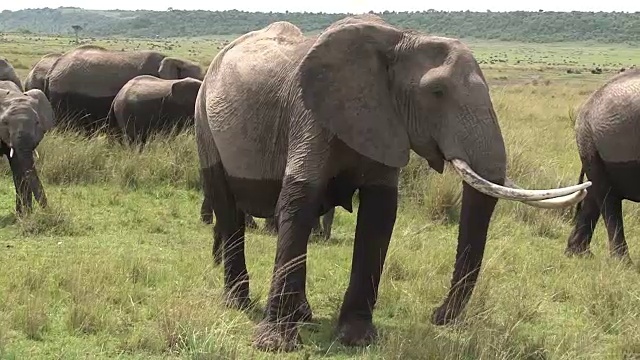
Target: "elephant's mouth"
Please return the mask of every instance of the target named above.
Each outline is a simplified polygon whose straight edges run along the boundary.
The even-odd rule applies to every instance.
[[[523,189],[518,186],[511,180],[507,178],[504,186],[493,183],[485,179],[476,173],[465,161],[458,159],[452,159],[450,162],[457,172],[465,182],[478,191],[490,196],[501,199],[519,201],[531,206],[543,208],[560,208],[570,206],[579,202],[587,195],[586,189],[593,184],[589,181],[580,184],[562,188],[541,190],[533,190]]]

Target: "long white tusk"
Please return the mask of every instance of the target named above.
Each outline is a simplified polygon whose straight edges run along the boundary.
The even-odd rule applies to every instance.
[[[35,149],[34,148],[34,153],[35,157],[39,159],[39,154],[37,150]]]
[[[487,195],[508,200],[523,201],[529,201],[544,200],[569,195],[587,188],[592,185],[590,181],[581,184],[563,188],[543,190],[536,190],[516,189],[495,184],[488,181],[480,176],[474,171],[470,167],[465,161],[458,159],[452,159],[450,162],[461,177],[465,182],[477,190]]]
[[[524,203],[531,206],[539,208],[552,209],[562,208],[574,205],[583,200],[587,194],[587,190],[581,190],[573,194],[559,197],[551,199],[531,201],[521,201]],[[518,189],[521,188],[514,183],[514,182],[509,179],[505,179],[505,185],[509,187]]]
[[[13,157],[14,151],[13,147],[10,148],[9,158],[11,159]]]

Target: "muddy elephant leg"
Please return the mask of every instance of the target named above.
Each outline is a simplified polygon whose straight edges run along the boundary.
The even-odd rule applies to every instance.
[[[265,219],[265,223],[264,228],[266,232],[273,233],[277,233],[277,223],[275,217],[274,215],[274,217],[270,217]]]
[[[589,248],[596,225],[600,215],[600,210],[594,189],[589,189],[586,196],[577,212],[574,227],[568,239],[567,246],[565,250],[565,255],[570,256],[593,256]]]
[[[310,309],[306,300],[306,257],[308,241],[317,211],[318,194],[323,187],[303,181],[297,181],[286,178],[284,182],[282,191],[279,198],[276,210],[278,223],[278,238],[274,270],[264,318],[258,325],[254,334],[253,345],[260,349],[270,351],[292,351],[297,347],[300,341],[298,330],[298,323],[311,316]]]
[[[462,205],[460,217],[458,241],[454,271],[448,296],[440,307],[433,312],[432,322],[437,325],[444,325],[455,319],[465,307],[473,292],[482,263],[485,248],[487,232],[497,199],[481,193],[471,187],[467,183],[463,183],[463,190]]]
[[[604,198],[601,208],[601,214],[607,230],[608,235],[610,255],[613,257],[621,259],[630,262],[628,247],[625,237],[624,231],[622,209],[622,200],[614,191],[610,191]]]
[[[350,279],[348,288],[345,294],[338,321],[338,337],[342,344],[349,346],[364,346],[374,341],[377,336],[377,331],[372,321],[373,310],[377,301],[378,289],[389,244],[396,218],[398,193],[397,188],[379,185],[360,187],[359,192],[360,205],[358,210]]]
[[[249,305],[249,278],[246,266],[244,243],[245,229],[244,213],[237,208],[234,197],[229,187],[221,164],[215,164],[212,170],[213,198],[213,205],[216,221],[213,231],[214,235],[214,260],[216,255],[216,244],[222,248],[224,268],[224,283],[227,306],[238,308],[243,308]]]
[[[320,221],[320,217],[316,217],[315,222],[312,228],[312,233],[315,235],[322,235],[323,231]]]
[[[245,220],[245,224],[246,228],[257,229],[257,225],[253,217],[249,214],[244,213],[246,214],[244,216]]]
[[[213,224],[213,203],[212,199],[213,175],[213,168],[208,168],[202,169],[201,167],[200,172],[200,177],[202,186],[203,194],[203,200],[201,205],[200,214],[201,221],[207,224]]]
[[[331,238],[332,226],[334,218],[335,212],[335,208],[331,208],[322,218],[323,230],[323,236],[325,240],[329,240]]]

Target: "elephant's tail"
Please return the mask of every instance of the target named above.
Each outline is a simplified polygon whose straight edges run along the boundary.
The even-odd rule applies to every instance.
[[[577,219],[577,217],[581,209],[584,199],[579,202],[576,205],[574,216],[573,220],[576,221]],[[584,179],[585,173],[584,167],[581,167],[580,176],[579,174],[578,184],[579,184],[583,183]]]

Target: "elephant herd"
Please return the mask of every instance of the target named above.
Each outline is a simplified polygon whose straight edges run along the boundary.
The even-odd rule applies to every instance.
[[[253,346],[267,351],[294,350],[300,342],[299,324],[314,318],[306,293],[306,259],[309,236],[315,228],[329,235],[336,205],[352,213],[355,190],[359,199],[350,278],[338,317],[337,336],[343,345],[364,346],[374,341],[378,333],[372,321],[379,285],[397,213],[399,170],[407,164],[411,149],[440,174],[448,162],[462,179],[462,204],[454,269],[449,292],[441,305],[433,313],[432,322],[441,326],[457,318],[470,298],[482,264],[488,229],[498,198],[542,208],[560,208],[578,204],[575,226],[567,244],[566,254],[587,254],[595,223],[601,215],[608,230],[611,254],[628,259],[628,251],[622,228],[621,199],[640,201],[640,133],[640,69],[618,74],[590,96],[577,115],[576,136],[582,168],[579,184],[559,189],[533,190],[519,188],[506,174],[507,160],[504,141],[485,77],[470,49],[460,40],[398,29],[375,15],[349,16],[332,24],[318,35],[306,36],[292,23],[280,21],[242,35],[218,52],[203,75],[197,65],[152,51],[114,52],[95,46],[82,46],[63,54],[49,54],[36,64],[25,81],[25,90],[6,60],[0,74],[0,122],[1,150],[9,157],[16,187],[16,204],[30,206],[31,192],[41,204],[47,203],[31,155],[46,131],[64,120],[89,132],[104,126],[132,140],[146,140],[150,130],[176,126],[175,118],[192,118],[179,126],[194,126],[204,195],[200,213],[202,222],[214,224],[213,258],[218,263],[223,261],[226,304],[243,309],[250,304],[249,279],[244,250],[245,228],[255,226],[253,216],[268,219],[267,226],[277,233],[275,264],[264,317],[254,331]]]

